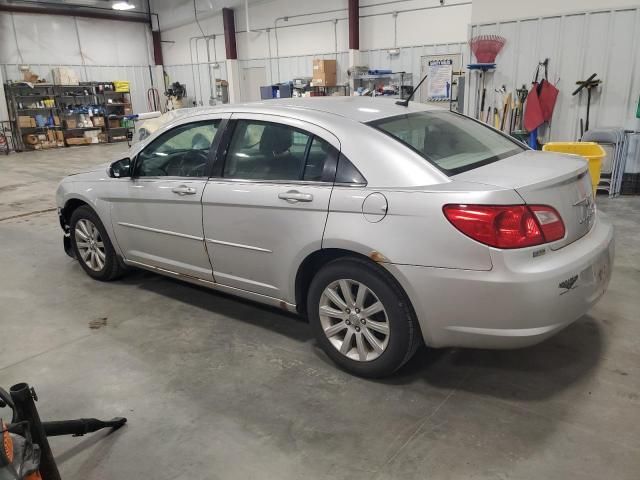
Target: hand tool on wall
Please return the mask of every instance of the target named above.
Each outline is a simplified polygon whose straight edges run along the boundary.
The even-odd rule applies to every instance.
[[[486,92],[486,88],[483,88],[482,91],[481,101],[480,112],[480,117],[484,111],[485,106]]]
[[[593,73],[590,77],[583,81],[577,81],[576,84],[580,86],[572,93],[572,96],[579,95],[585,88],[587,91],[587,100],[586,119],[583,125],[583,119],[580,120],[580,137],[582,138],[585,132],[589,131],[590,106],[592,95],[592,89],[597,87],[603,83],[602,80],[596,78],[598,73]]]
[[[482,120],[486,99],[486,76],[489,71],[493,71],[496,67],[495,62],[496,57],[503,47],[506,41],[506,38],[496,35],[480,35],[472,38],[468,43],[476,59],[477,63],[472,63],[468,65],[469,70],[475,70],[479,72],[477,93],[476,96],[476,118]]]
[[[517,119],[519,123],[516,123],[516,130],[524,130],[523,121],[523,114],[525,102],[528,95],[528,91],[527,86],[523,84],[521,88],[516,90],[518,100],[517,109]]]
[[[508,120],[509,112],[510,107],[512,99],[512,94],[510,91],[505,98],[503,105],[503,109],[501,123],[500,127],[501,131],[505,131],[505,125],[508,125],[507,120]]]
[[[498,114],[497,118],[494,117],[494,127],[500,130],[501,124],[502,105],[504,104],[506,92],[506,87],[507,86],[503,85],[499,88],[494,90],[495,92],[494,103],[495,110]],[[501,105],[499,110],[495,105]]]

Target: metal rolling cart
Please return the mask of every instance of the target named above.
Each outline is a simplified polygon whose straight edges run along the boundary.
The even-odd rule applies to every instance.
[[[7,156],[12,150],[15,151],[16,149],[15,138],[11,129],[11,121],[0,121],[0,154],[4,152]]]
[[[391,96],[395,98],[403,99],[409,96],[413,91],[413,74],[404,71],[396,72],[389,71],[369,70],[367,73],[361,73],[357,72],[353,74],[354,88],[354,92],[359,92],[363,95],[380,96]]]

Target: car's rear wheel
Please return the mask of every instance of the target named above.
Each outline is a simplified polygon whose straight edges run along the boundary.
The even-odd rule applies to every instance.
[[[404,293],[382,268],[364,259],[351,258],[335,260],[323,267],[312,280],[308,293],[307,306],[308,316],[318,342],[330,358],[343,368],[358,375],[369,377],[382,377],[394,372],[409,360],[421,342],[421,337],[415,316]]]
[[[77,260],[88,275],[97,280],[106,281],[115,279],[123,273],[123,269],[118,260],[116,253],[105,229],[97,214],[89,206],[83,206],[78,208],[72,213],[70,221],[70,233],[71,243]]]

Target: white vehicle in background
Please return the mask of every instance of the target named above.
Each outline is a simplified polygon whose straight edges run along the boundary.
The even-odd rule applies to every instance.
[[[133,144],[143,141],[156,131],[165,125],[176,120],[181,117],[187,115],[195,110],[195,108],[182,108],[180,109],[172,110],[162,113],[157,111],[153,112],[138,114],[134,135]]]

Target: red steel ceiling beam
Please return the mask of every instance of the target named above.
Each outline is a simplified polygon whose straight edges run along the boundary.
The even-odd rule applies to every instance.
[[[226,58],[230,60],[237,59],[236,34],[234,12],[234,10],[230,8],[222,8],[226,54]]]
[[[348,0],[348,12],[349,34],[349,50],[359,50],[359,0]]]
[[[142,14],[138,17],[130,14],[124,15],[120,15],[112,13],[92,11],[86,11],[55,7],[48,7],[44,8],[23,6],[7,4],[0,4],[0,11],[19,13],[41,14],[48,15],[55,15],[71,17],[78,17],[113,20],[141,23],[148,23],[148,18],[146,13]]]

